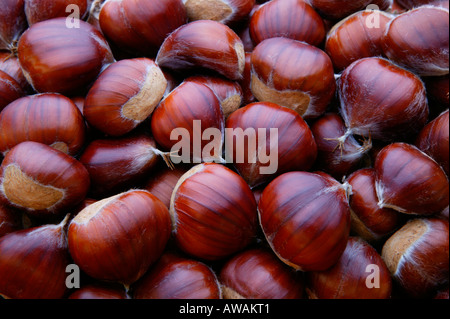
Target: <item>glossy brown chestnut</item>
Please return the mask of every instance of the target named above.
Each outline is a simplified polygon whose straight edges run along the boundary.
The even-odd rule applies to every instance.
[[[190,21],[201,20],[212,20],[229,25],[233,25],[247,18],[255,5],[255,0],[182,0],[186,8],[188,17]]]
[[[88,275],[99,280],[118,282],[128,286],[138,280],[161,255],[170,236],[171,226],[170,216],[168,210],[162,202],[149,192],[141,190],[131,190],[96,202],[88,206],[75,216],[70,223],[67,236],[70,253],[77,265]]]
[[[36,91],[41,92],[53,92],[71,95],[79,94],[80,91],[84,91],[96,78],[104,66],[115,61],[109,45],[100,32],[91,25],[81,20],[79,28],[67,28],[66,23],[66,18],[55,18],[37,23],[31,26],[21,37],[18,46],[18,57],[25,76]]]
[[[394,18],[388,25],[383,41],[383,46],[384,54],[392,61],[412,71],[421,76],[436,76],[449,74],[449,13],[448,9],[431,6],[424,6],[406,12]]]
[[[339,80],[338,88],[340,103],[339,109],[348,130],[344,136],[343,140],[350,135],[355,134],[383,141],[396,141],[407,138],[419,132],[427,122],[429,111],[424,83],[419,77],[385,59],[376,57],[370,57],[357,60],[344,70]]]
[[[343,70],[356,60],[367,57],[381,56],[383,54],[382,41],[385,31],[386,25],[395,17],[391,14],[381,11],[375,13],[371,11],[359,11],[345,18],[333,26],[327,35],[325,45],[325,51],[331,58],[336,71],[339,72]],[[374,14],[378,14],[378,20],[376,22],[370,20]]]
[[[246,52],[245,55],[245,66],[242,80],[238,81],[242,89],[243,93],[243,105],[246,105],[257,101],[253,94],[251,90],[251,52]]]
[[[449,111],[448,109],[426,125],[421,131],[417,137],[415,144],[419,149],[434,159],[443,169],[449,177]]]
[[[84,119],[81,113],[75,104],[68,98],[62,95],[54,93],[42,93],[44,94],[29,95],[21,98],[8,105],[0,114],[0,152],[6,154],[11,148],[20,143],[26,141],[33,141],[45,144],[50,146],[72,156],[77,155],[84,145],[86,138],[86,127]]]
[[[171,69],[177,71],[182,71],[197,68],[211,70],[226,77],[231,80],[241,80],[245,66],[245,53],[242,41],[234,31],[222,23],[210,20],[198,20],[184,25],[173,32],[166,38],[161,46],[156,59],[157,64],[161,67]]]
[[[113,63],[104,71],[99,76],[87,94],[83,112],[88,123],[93,127],[111,136],[120,136],[128,133],[149,117],[162,98],[167,87],[167,80],[161,69],[155,64],[153,60],[146,58],[137,58],[133,59],[126,59]]]
[[[225,159],[228,163],[232,163],[238,172],[252,188],[269,181],[279,175],[289,171],[302,170],[310,170],[317,156],[317,146],[312,133],[307,123],[294,111],[276,104],[268,102],[255,102],[239,109],[232,114],[226,121],[225,143]]]
[[[165,97],[154,111],[151,118],[151,128],[152,134],[159,145],[160,145],[167,151],[171,151],[174,156],[171,157],[172,161],[177,164],[181,162],[186,163],[199,163],[202,161],[222,161],[222,153],[223,135],[218,141],[215,137],[212,141],[205,131],[212,128],[216,129],[220,132],[224,132],[225,120],[219,99],[210,88],[203,84],[191,81],[188,81],[181,84]],[[214,146],[210,149],[206,146]]]
[[[422,298],[429,297],[443,284],[448,283],[449,269],[449,227],[448,220],[444,220],[435,218],[418,218],[410,221],[387,240],[382,249],[382,256],[390,272],[394,279],[407,294],[415,298]]]
[[[150,174],[150,176],[143,186],[143,188],[151,193],[157,197],[169,208],[170,206],[170,202],[173,190],[181,177],[189,170],[190,166],[181,165],[177,165],[172,169],[164,165],[159,165],[154,173]]]
[[[66,268],[71,262],[68,250],[65,229],[68,218],[67,217],[57,225],[50,224],[17,231],[8,234],[0,238],[0,296],[12,299],[62,299],[67,291],[66,284]]]
[[[257,228],[257,207],[253,193],[242,177],[233,171],[220,164],[212,163],[206,163],[195,166],[182,176],[174,190],[171,198],[170,211],[172,217],[173,235],[178,246],[187,253],[198,258],[208,260],[219,260],[225,258],[249,245],[255,239]]]
[[[0,202],[26,211],[30,214],[46,216],[54,214],[59,214],[75,206],[85,199],[90,184],[88,172],[81,163],[72,157],[47,145],[31,141],[25,141],[12,148],[5,157],[0,167]]]
[[[349,176],[345,181],[350,185],[352,190],[349,200],[352,224],[351,228],[354,233],[370,243],[376,243],[390,235],[398,229],[404,221],[401,214],[394,210],[387,208],[380,208],[378,205],[378,200],[375,187],[375,170],[372,168],[364,168],[356,171]]]
[[[242,252],[236,255],[226,262],[220,271],[219,279],[221,284],[223,296],[224,299],[302,299],[304,296],[304,284],[302,275],[296,272],[290,267],[281,262],[273,252],[260,248],[254,248]]]
[[[319,14],[305,1],[301,0],[272,0],[261,6],[255,11],[251,17],[249,26],[250,35],[255,46],[267,38],[284,37],[305,42],[315,46],[319,46],[325,38],[326,34],[325,26],[323,21]]]
[[[223,112],[225,117],[226,118],[243,104],[243,93],[242,89],[240,85],[237,81],[232,81],[225,78],[221,77],[202,75],[193,76],[189,77],[184,81],[192,81],[203,84],[210,88],[216,95],[219,100]]]
[[[133,299],[140,299],[221,299],[221,291],[219,282],[213,270],[205,264],[199,261],[180,256],[171,252],[166,252],[159,260],[157,264],[148,271],[146,275],[133,286]]]
[[[126,292],[124,288],[117,285],[112,285],[102,282],[95,283],[87,285],[80,288],[71,293],[68,297],[68,299],[87,299],[91,300],[96,299],[130,299]]]
[[[265,236],[272,249],[283,262],[298,270],[309,271],[320,271],[328,269],[338,261],[346,246],[350,230],[350,214],[347,199],[348,188],[339,183],[330,176],[324,173],[296,172],[289,172],[278,177],[270,183],[264,190],[259,201],[258,208],[260,223]]]
[[[0,10],[0,50],[4,50],[15,51],[16,49],[17,42],[22,34],[27,28],[27,23],[25,14],[24,9],[24,0],[3,0]]]
[[[103,4],[99,16],[99,22],[102,30],[106,37],[122,49],[136,55],[155,56],[164,39],[173,31],[187,22],[187,18],[186,9],[181,0],[150,1],[144,0],[138,0],[126,1],[121,0],[117,1],[108,1]]]
[[[340,20],[356,12],[367,8],[371,4],[377,5],[380,10],[385,10],[389,8],[392,4],[392,0],[330,0],[309,0],[310,4],[323,16],[331,20]]]
[[[392,282],[391,275],[385,263],[379,254],[372,246],[362,239],[358,237],[350,237],[345,250],[337,263],[327,270],[319,272],[309,272],[306,274],[307,282],[307,289],[309,297],[313,299],[390,299],[392,291]]]
[[[397,3],[403,7],[407,9],[412,9],[416,7],[433,3],[434,2],[436,2],[432,0],[396,0]]]
[[[162,152],[158,151],[154,139],[150,136],[139,134],[139,135],[116,138],[96,139],[89,143],[80,157],[80,161],[86,168],[89,173],[91,181],[90,196],[101,199],[106,196],[110,196],[126,190],[143,181],[146,176],[154,169]]]
[[[21,217],[21,213],[13,209],[2,204],[0,204],[0,237],[23,228]]]
[[[7,105],[25,95],[25,93],[18,82],[8,74],[0,70],[0,111],[2,111]]]
[[[275,103],[292,109],[305,118],[315,118],[323,114],[334,96],[336,87],[332,62],[326,53],[314,46],[295,40],[279,37],[265,40],[258,44],[252,53],[251,60],[251,90],[256,99],[261,102],[265,101]]]
[[[19,62],[17,57],[10,53],[6,51],[2,51],[0,54],[0,71],[4,72],[10,76],[19,83],[20,87],[25,91],[30,91],[30,86],[27,81],[23,73]]]
[[[376,180],[375,185],[380,208],[390,208],[406,214],[427,215],[435,214],[441,212],[445,207],[449,205],[449,183],[448,178],[441,166],[430,157],[411,144],[401,143],[393,143],[383,148],[378,155],[375,161],[374,167],[376,172]]]
[[[67,17],[80,19],[84,19],[87,15],[89,7],[91,0],[72,0],[69,2],[65,0],[24,0],[24,8],[27,19],[28,25],[30,26],[38,22],[58,17]]]
[[[317,159],[315,163],[314,167],[327,173],[339,180],[345,176],[359,168],[363,163],[372,147],[371,139],[367,139],[360,143],[354,136],[350,136],[342,143],[339,142],[339,137],[345,134],[346,128],[344,122],[339,114],[330,112],[325,114],[311,124],[311,130],[316,142],[318,151]]]

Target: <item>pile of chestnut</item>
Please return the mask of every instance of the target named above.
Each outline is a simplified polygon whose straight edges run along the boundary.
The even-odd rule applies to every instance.
[[[0,297],[15,299],[301,299],[449,299],[449,0],[80,0],[0,0]],[[181,158],[180,139],[190,138],[189,161],[176,161]],[[276,172],[267,173],[267,155],[275,151]],[[251,145],[251,133],[263,130],[264,138]],[[223,133],[219,140],[212,138],[210,128]],[[276,140],[268,132],[277,131]]]

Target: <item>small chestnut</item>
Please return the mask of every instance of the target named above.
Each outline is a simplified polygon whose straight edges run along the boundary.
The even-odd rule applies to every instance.
[[[19,83],[12,77],[3,71],[0,70],[0,111],[2,111],[7,105],[25,95],[25,93]]]
[[[24,10],[24,0],[3,0],[0,9],[0,50],[8,50],[13,52],[18,49],[16,48],[17,42],[27,27],[27,22]]]
[[[24,0],[24,8],[27,19],[28,25],[30,26],[38,22],[58,17],[67,17],[71,14],[78,19],[84,19],[88,12],[89,7],[91,0],[70,0],[70,4],[65,0]]]

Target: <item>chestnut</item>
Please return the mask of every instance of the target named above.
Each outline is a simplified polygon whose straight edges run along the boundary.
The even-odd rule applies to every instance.
[[[183,81],[192,81],[203,84],[210,88],[216,95],[219,100],[223,113],[226,118],[243,104],[243,91],[240,85],[237,81],[232,81],[222,77],[214,76],[200,75],[195,76],[191,76]]]
[[[75,206],[85,199],[90,185],[89,173],[79,161],[68,155],[47,145],[31,141],[25,141],[13,147],[5,157],[0,167],[0,202],[26,211],[32,215],[45,216],[57,215]]]
[[[213,71],[217,74],[222,75],[231,80],[238,80],[242,79],[245,63],[245,53],[242,41],[236,33],[230,28],[222,23],[210,20],[199,20],[185,24],[174,31],[165,39],[160,48],[156,58],[156,62],[160,67],[178,71],[192,70],[194,68]]]
[[[250,188],[241,176],[223,165],[214,163],[205,163],[194,166],[181,177],[173,191],[170,206],[173,229],[173,236],[178,247],[186,253],[199,259],[213,261],[223,259],[243,249],[255,240],[257,229],[257,205],[253,194]]]
[[[389,238],[383,246],[381,255],[387,266],[394,280],[400,287],[402,291],[412,298],[429,298],[439,287],[448,282],[449,270],[449,227],[448,220],[444,220],[437,218],[416,218],[409,221]]]
[[[426,215],[431,215],[441,212],[445,207],[449,205],[449,183],[448,178],[441,166],[430,157],[411,144],[401,143],[393,143],[383,148],[378,154],[374,163],[374,167],[376,174],[375,184],[379,208],[390,208],[405,214]]]
[[[394,17],[390,14],[382,11],[377,12],[379,19],[379,24],[375,27],[369,27],[368,22],[370,18],[374,13],[370,11],[359,11],[345,18],[334,25],[327,35],[325,45],[325,51],[330,57],[337,72],[341,72],[353,62],[362,58],[380,56],[383,54],[382,41],[386,26]]]
[[[24,32],[18,43],[18,56],[20,64],[28,81],[38,93],[53,92],[68,95],[76,95],[84,91],[99,74],[104,66],[113,62],[114,58],[108,43],[100,32],[87,22],[79,21],[80,26],[76,28],[67,28],[66,23],[66,18],[61,17],[43,21],[33,25]]]
[[[94,282],[96,283],[89,284],[78,289],[71,293],[68,297],[68,299],[87,299],[91,300],[96,299],[106,299],[110,300],[115,299],[130,299],[130,298],[124,288],[119,285],[115,285],[103,282]]]
[[[449,177],[449,110],[447,110],[431,121],[424,127],[416,138],[415,145],[422,151],[434,159],[444,170]]]
[[[222,296],[219,282],[213,270],[208,266],[202,262],[182,256],[176,253],[169,251],[164,254],[152,268],[137,282],[132,286],[133,295],[133,299],[221,299]]]
[[[73,218],[69,225],[67,234],[69,250],[76,264],[90,277],[100,280],[118,282],[129,288],[131,284],[138,280],[161,255],[170,236],[171,225],[170,216],[168,210],[162,202],[149,192],[142,190],[131,190],[98,201],[86,207]]]
[[[338,81],[338,91],[340,103],[339,110],[348,130],[342,138],[344,140],[351,135],[359,135],[376,140],[388,142],[404,140],[419,132],[428,121],[429,108],[424,84],[418,76],[402,68],[383,58],[375,57],[370,57],[355,61],[343,71]]]
[[[0,71],[4,72],[13,78],[19,84],[23,91],[27,92],[27,93],[31,91],[31,88],[24,75],[17,57],[6,51],[2,51],[4,52],[0,52]]]
[[[385,10],[389,8],[392,4],[392,0],[379,0],[375,1],[371,0],[309,0],[310,4],[323,16],[328,19],[334,21],[343,19],[348,16],[358,11],[365,9],[368,5],[373,4],[377,5],[381,10]]]
[[[187,16],[186,9],[181,0],[172,0],[156,1],[140,0],[128,1],[120,0],[118,1],[106,1],[101,7],[98,20],[102,31],[109,40],[123,50],[134,55],[154,57],[166,37],[173,31],[187,22]]]
[[[3,0],[0,9],[0,50],[6,50],[14,52],[18,49],[16,46],[18,41],[22,34],[27,28],[27,22],[24,10],[24,0]]]
[[[449,10],[441,7],[428,6],[424,6],[407,11],[397,16],[388,24],[386,32],[382,42],[384,53],[390,60],[412,71],[421,76],[435,76],[444,75],[449,73]]]
[[[250,36],[255,46],[266,39],[278,37],[284,37],[304,42],[316,46],[321,45],[326,36],[326,32],[324,22],[318,13],[311,7],[307,1],[299,0],[272,0],[261,6],[253,13],[250,19],[249,26]]]
[[[232,26],[246,19],[251,12],[255,4],[255,0],[215,0],[211,1],[197,0],[182,0],[186,8],[188,18],[190,21],[203,20],[211,20]]]
[[[106,196],[111,196],[124,191],[144,180],[145,176],[151,172],[156,167],[160,156],[166,156],[156,148],[156,143],[152,137],[144,134],[135,135],[117,138],[107,138],[95,139],[88,144],[81,155],[79,160],[86,168],[89,173],[91,182],[90,195],[96,198],[101,199]]]
[[[328,269],[338,261],[346,246],[350,230],[350,214],[347,198],[349,190],[347,186],[339,183],[330,176],[324,173],[298,172],[288,172],[276,178],[266,186],[260,198],[258,208],[260,223],[266,239],[272,249],[283,262],[298,270],[307,271],[320,271]]]
[[[354,233],[362,238],[369,243],[377,244],[397,230],[401,226],[404,221],[403,215],[393,209],[387,208],[380,208],[378,205],[378,200],[375,187],[375,178],[376,173],[373,168],[363,168],[352,173],[345,181],[351,186],[352,190],[349,200],[352,225],[351,229]]]
[[[25,96],[16,100],[5,108],[0,114],[0,152],[6,154],[11,148],[20,143],[26,141],[34,141],[48,145],[65,153],[72,156],[78,155],[84,145],[86,138],[86,127],[84,119],[80,111],[72,100],[60,94],[54,93],[43,93],[39,94]]]
[[[264,248],[252,248],[239,253],[234,256],[227,261],[220,270],[219,279],[222,289],[223,299],[302,299],[304,296],[304,282],[302,274],[295,271],[290,267],[281,262],[277,256],[271,251]]]
[[[323,114],[333,98],[335,93],[336,86],[332,61],[325,52],[311,45],[292,39],[278,37],[264,40],[255,47],[251,57],[251,90],[256,99],[261,102],[265,101],[275,103],[292,109],[305,118],[316,118]]]
[[[344,135],[346,131],[345,123],[339,114],[332,112],[328,112],[319,118],[311,124],[311,130],[316,142],[318,151],[317,159],[314,164],[314,167],[327,173],[339,180],[351,173],[363,165],[364,161],[368,156],[368,154],[372,147],[372,142],[369,138],[362,141],[357,140],[355,136],[351,135],[342,142],[339,141],[339,137]]]
[[[10,299],[60,299],[64,297],[67,291],[66,282],[67,273],[65,268],[72,262],[68,250],[65,228],[66,230],[69,214],[58,224],[47,224],[27,229],[15,231],[0,238],[0,296]]]
[[[289,171],[302,170],[310,170],[317,156],[317,146],[309,126],[297,112],[274,103],[266,102],[256,102],[247,105],[235,111],[226,121],[225,142],[225,158],[228,163],[232,163],[238,172],[252,188],[268,182],[277,176]]]
[[[437,1],[429,0],[396,0],[397,3],[403,7],[407,9],[411,9],[424,5],[431,4]]]
[[[362,239],[358,237],[350,237],[347,243],[345,250],[335,265],[325,271],[309,272],[306,275],[307,287],[306,289],[311,299],[390,299],[392,291],[392,281],[390,272],[381,256],[372,246]]]
[[[38,22],[58,17],[65,17],[72,16],[77,19],[84,19],[87,15],[89,7],[91,0],[71,0],[69,4],[66,0],[24,0],[24,8],[27,19],[28,25],[30,26]],[[72,7],[68,7],[68,5],[77,6],[72,9]]]
[[[25,95],[25,93],[18,82],[8,74],[0,70],[0,111],[2,111],[7,105]]]
[[[136,58],[134,59],[124,59],[111,64],[100,74],[87,94],[84,106],[83,113],[89,125],[106,134],[112,136],[121,136],[131,131],[149,117],[162,98],[167,87],[167,81],[165,76],[161,69],[155,64],[153,60],[146,58]]]
[[[196,81],[184,81],[167,95],[153,112],[150,123],[152,134],[158,144],[166,151],[171,151],[171,160],[177,164],[181,162],[186,163],[199,163],[203,161],[214,161],[223,162],[222,155],[223,133],[225,125],[225,118],[218,97],[208,86]],[[222,134],[218,139],[214,137],[211,141],[207,135],[207,129],[216,129]]]
[[[238,81],[240,85],[243,92],[243,101],[242,105],[246,105],[257,101],[253,94],[251,90],[251,52],[246,52],[245,55],[245,66],[242,80]]]

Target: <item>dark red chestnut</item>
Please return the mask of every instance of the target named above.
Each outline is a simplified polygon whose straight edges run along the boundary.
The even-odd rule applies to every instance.
[[[333,26],[333,27],[326,36],[325,51],[332,59],[335,70],[339,72],[343,70],[356,60],[367,57],[381,56],[383,53],[382,41],[385,31],[386,26],[394,17],[390,14],[380,11],[375,13],[371,11],[359,11],[345,18]],[[370,23],[378,23],[373,25],[369,23],[373,14],[378,14],[378,21]]]
[[[380,208],[378,205],[378,200],[375,187],[375,170],[372,168],[363,168],[352,173],[345,181],[351,186],[351,194],[349,201],[352,224],[352,231],[365,240],[370,243],[376,243],[390,235],[401,226],[404,220],[399,212],[388,208]]]
[[[272,0],[261,6],[252,14],[249,25],[249,32],[255,46],[267,38],[284,37],[308,43],[315,46],[319,46],[325,38],[326,32],[324,22],[318,13],[309,5],[307,1],[299,0]]]
[[[27,92],[31,89],[29,84],[26,79],[22,71],[18,58],[12,54],[6,51],[0,53],[0,71],[3,71],[17,81],[22,89]]]
[[[406,225],[392,235],[385,243],[382,249],[382,256],[390,272],[394,279],[408,296],[415,298],[424,298],[431,297],[439,287],[448,282],[449,270],[449,227],[448,220],[444,220],[436,218],[418,218],[409,221]]]
[[[441,7],[425,6],[410,10],[394,18],[388,25],[383,41],[383,46],[384,54],[392,61],[412,71],[421,76],[436,76],[449,74],[449,10]]]
[[[149,270],[133,287],[133,299],[221,299],[222,295],[220,285],[215,273],[210,267],[203,263],[189,258],[183,257],[171,252],[166,252],[159,260],[156,265]]]
[[[415,145],[422,151],[434,159],[444,170],[449,177],[449,109],[430,122],[424,127],[416,138]]]
[[[219,279],[221,284],[223,296],[224,299],[302,299],[304,296],[304,284],[302,275],[286,265],[271,251],[259,248],[246,250],[237,254],[226,262],[220,271]]]
[[[89,174],[82,164],[72,157],[47,145],[31,141],[25,141],[12,148],[5,157],[0,168],[0,202],[26,211],[30,214],[46,216],[54,214],[59,214],[77,205],[85,198],[90,185]]]
[[[25,95],[25,93],[20,85],[16,80],[6,73],[0,70],[0,111],[2,111],[7,105]]]
[[[119,192],[124,191],[142,181],[155,167],[159,160],[159,157],[164,155],[156,147],[154,139],[150,136],[138,134],[140,135],[116,138],[96,139],[89,143],[80,157],[80,161],[86,168],[90,175],[91,183],[90,194],[96,198],[100,198],[107,196],[111,196]]]
[[[397,3],[403,7],[407,9],[411,9],[424,5],[431,4],[437,1],[431,0],[396,0]]]
[[[69,2],[66,0],[24,0],[25,5],[24,8],[28,24],[30,26],[38,22],[58,17],[67,17],[75,19],[84,19],[88,12],[91,0],[70,0]],[[72,20],[71,23],[75,23]]]
[[[239,173],[252,188],[269,181],[275,177],[288,171],[303,170],[310,170],[317,156],[317,146],[312,133],[307,123],[295,111],[270,102],[255,102],[239,109],[232,114],[226,121],[225,142],[225,159],[228,163],[232,163]]]
[[[243,249],[255,240],[257,228],[257,207],[253,193],[242,177],[233,171],[220,164],[212,163],[206,163],[195,166],[182,176],[175,188],[172,195],[170,207],[173,229],[173,235],[178,246],[185,252],[195,257],[206,260],[218,260],[223,259]]]
[[[6,50],[14,52],[17,48],[17,42],[22,34],[27,28],[27,23],[25,14],[24,9],[24,0],[3,0],[0,9],[0,50]]]
[[[315,162],[315,167],[331,175],[337,179],[340,179],[360,167],[372,147],[372,143],[369,138],[361,142],[357,140],[354,136],[350,136],[343,141],[340,141],[339,137],[343,136],[347,130],[343,120],[339,114],[330,112],[325,114],[311,124],[311,130],[316,142],[318,150],[317,160]]]
[[[222,23],[210,20],[198,20],[184,25],[173,32],[166,38],[161,46],[156,59],[157,64],[161,67],[177,71],[181,71],[190,70],[196,68],[211,70],[232,80],[238,80],[242,79],[245,65],[245,53],[242,41],[234,31]]]
[[[120,0],[118,1],[108,1],[103,4],[99,16],[99,23],[104,34],[109,39],[120,48],[135,55],[141,55],[154,57],[166,37],[173,31],[187,22],[187,18],[186,9],[181,0],[150,1],[146,0],[138,0],[126,1]]]
[[[350,217],[349,206],[347,201],[348,189],[325,173],[295,172],[289,172],[278,177],[265,188],[261,196],[258,206],[260,222],[265,237],[273,250],[281,260],[295,269],[305,271],[320,271],[328,269],[338,261],[346,246],[350,230]]]
[[[332,61],[325,52],[311,45],[292,39],[278,37],[264,40],[255,47],[251,57],[251,90],[256,99],[261,102],[265,101],[275,103],[292,109],[305,118],[316,118],[323,114],[334,96],[336,86]]]
[[[66,18],[55,18],[37,23],[31,26],[21,37],[18,46],[18,57],[25,76],[36,91],[41,92],[55,92],[70,95],[74,95],[86,89],[98,76],[104,66],[113,62],[114,58],[108,43],[100,32],[88,23],[81,21],[79,27],[70,28],[66,27]]]
[[[65,219],[57,225],[47,224],[27,229],[15,231],[0,238],[0,296],[12,299],[62,299],[67,292],[66,281],[67,276],[66,267],[72,262],[68,250],[66,235],[66,225],[68,221],[68,214]]]
[[[340,102],[339,109],[348,130],[342,140],[353,134],[384,141],[396,141],[407,138],[419,132],[427,122],[429,111],[424,83],[419,77],[385,59],[376,57],[370,57],[357,60],[344,70],[338,82],[338,90]]]
[[[201,20],[211,20],[230,25],[234,25],[237,23],[242,21],[249,16],[255,4],[255,0],[212,0],[207,1],[201,0],[182,0],[186,7],[187,15],[190,21]]]
[[[167,87],[167,81],[162,71],[151,59],[145,58],[137,58],[133,59],[126,59],[113,63],[104,71],[99,76],[87,94],[83,112],[89,125],[111,136],[121,136],[131,131],[150,116],[163,97]]]
[[[104,282],[95,282],[95,283],[84,286],[76,290],[69,295],[67,299],[87,299],[91,300],[98,299],[106,299],[110,300],[115,299],[130,299],[130,298],[124,288],[118,285],[108,284]]]
[[[441,212],[445,207],[449,205],[449,183],[448,178],[441,166],[430,157],[411,144],[401,143],[393,143],[383,148],[376,158],[374,166],[376,174],[376,189],[379,208],[390,208],[406,214],[431,215]]]
[[[169,95],[165,97],[154,111],[151,118],[151,130],[156,142],[166,150],[172,153],[172,161],[177,164],[181,162],[186,163],[199,163],[202,161],[214,161],[223,162],[222,155],[223,133],[225,125],[225,120],[219,99],[210,88],[203,84],[193,81],[185,81],[172,91]],[[209,136],[207,130],[211,131],[213,128],[217,135]]]
[[[86,137],[86,127],[84,119],[80,111],[74,103],[68,98],[62,95],[54,93],[42,93],[44,94],[29,95],[16,100],[5,108],[0,114],[0,152],[6,154],[11,148],[20,143],[26,141],[33,141],[45,144],[50,146],[72,156],[77,155],[84,145]]]
[[[392,281],[390,272],[385,263],[377,251],[372,246],[362,239],[358,237],[350,237],[345,250],[337,263],[327,270],[318,272],[309,272],[306,274],[307,280],[307,289],[309,297],[313,299],[390,299],[392,291]]]
[[[131,190],[96,202],[88,206],[76,215],[70,222],[67,235],[68,239],[69,251],[75,262],[84,272],[95,279],[122,283],[127,287],[139,279],[161,255],[170,236],[171,226],[169,211],[162,202],[149,192],[141,190]]]
[[[322,15],[328,19],[333,20],[340,20],[356,12],[367,8],[371,4],[377,5],[379,9],[384,10],[388,9],[392,4],[392,0],[376,0],[378,1],[370,0],[309,0],[310,4]]]

